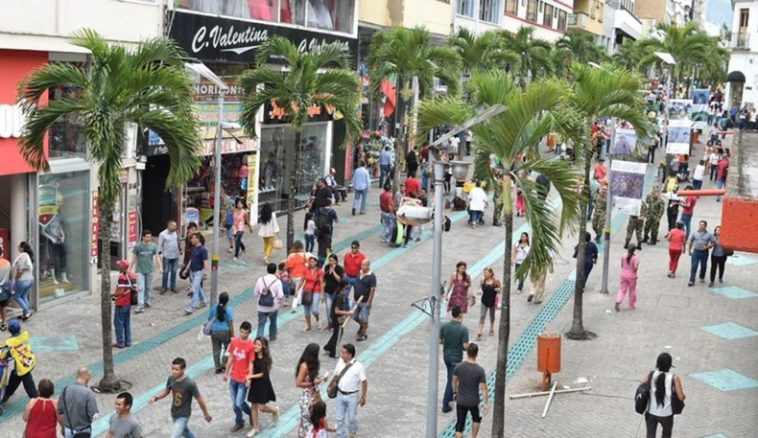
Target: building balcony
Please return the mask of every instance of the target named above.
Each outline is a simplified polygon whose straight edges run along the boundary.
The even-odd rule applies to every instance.
[[[600,20],[590,17],[588,13],[574,11],[576,12],[568,17],[568,28],[590,33],[596,35],[602,35],[604,32],[603,24]]]
[[[641,21],[628,11],[625,9],[616,9],[614,12],[614,27],[635,40],[640,39],[643,30]]]
[[[746,32],[743,33],[739,32],[733,34],[731,40],[731,47],[736,50],[750,50],[750,34]]]

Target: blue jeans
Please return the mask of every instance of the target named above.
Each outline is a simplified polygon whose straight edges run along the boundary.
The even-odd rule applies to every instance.
[[[192,287],[192,297],[188,309],[193,310],[198,308],[200,304],[206,304],[206,298],[202,290],[202,284],[203,270],[197,271],[191,271],[190,276]]]
[[[132,343],[130,323],[130,304],[125,306],[116,306],[114,314],[114,326],[116,339],[116,343],[120,345],[124,345],[128,346]]]
[[[586,287],[586,284],[589,276],[594,266],[594,263],[590,262],[589,263],[585,262],[584,269],[584,283],[583,287]]]
[[[312,314],[314,317],[319,318],[319,305],[321,297],[321,293],[312,293],[312,300],[311,304],[303,304],[304,310],[304,315]]]
[[[177,265],[178,259],[169,259],[164,257],[163,260],[162,288],[163,289],[169,288],[169,283],[171,289],[174,290],[176,289],[176,279]]]
[[[469,215],[470,213],[470,223],[475,225],[479,223],[482,217],[483,212],[482,211],[478,211],[470,210]]]
[[[305,248],[306,252],[313,252],[314,245],[315,241],[315,235],[311,234],[306,234],[304,235],[305,241]]]
[[[34,278],[30,279],[24,280],[19,280],[15,281],[14,286],[15,292],[12,296],[14,300],[22,309],[24,315],[28,315],[30,312],[30,303],[28,297],[29,293],[34,282]]]
[[[700,265],[699,279],[704,279],[706,273],[708,257],[708,250],[700,250],[694,249],[692,253],[691,260],[691,268],[689,282],[694,283],[697,270]]]
[[[696,190],[700,190],[702,187],[702,180],[699,180],[693,179],[693,188]]]
[[[171,438],[196,438],[196,436],[192,433],[188,427],[189,417],[182,417],[178,418],[173,418],[173,425],[171,434]]]
[[[368,190],[369,189],[359,190],[356,189],[354,196],[353,209],[358,209],[360,205],[360,211],[359,209],[360,214],[366,214],[366,206]]]
[[[233,404],[233,408],[235,415],[235,424],[244,426],[244,418],[241,414],[245,413],[248,417],[252,414],[250,407],[247,403],[247,391],[248,389],[244,382],[238,382],[230,379],[229,384],[230,393]]]
[[[360,391],[352,394],[344,394],[338,391],[336,412],[337,426],[337,437],[340,438],[357,435],[358,428],[357,409],[360,396]],[[348,417],[348,423],[346,426],[346,414]]]
[[[422,175],[422,179],[421,184],[423,189],[428,191],[429,175],[426,165],[423,166]]]
[[[725,186],[725,180],[716,180],[716,188],[719,189],[723,189]],[[716,202],[720,202],[721,198],[721,196],[717,196],[716,200],[718,201]]]
[[[258,321],[257,332],[256,337],[264,337],[265,327],[267,319],[268,319],[270,323],[269,328],[269,340],[272,341],[276,340],[277,330],[277,324],[278,310],[274,310],[273,312],[262,312],[258,311]]]
[[[345,278],[349,285],[348,286],[346,291],[345,292],[346,296],[350,296],[350,293],[355,284],[357,280],[357,277],[347,276]]]
[[[246,252],[246,248],[242,240],[244,234],[243,230],[235,233],[235,258],[239,256],[240,249],[241,250]]]
[[[443,355],[443,359],[447,370],[447,379],[443,397],[443,401],[442,408],[445,410],[451,409],[449,405],[452,400],[452,380],[454,368],[462,361],[462,358],[454,358],[448,355]]]
[[[327,321],[329,325],[332,325],[331,312],[331,308],[333,299],[333,295],[325,292],[322,292],[323,296],[323,301],[324,299],[326,309]]]
[[[691,223],[692,216],[690,215],[683,214],[682,213],[681,218],[682,223],[683,221],[686,238],[687,239],[689,239]]]
[[[391,238],[392,230],[392,226],[396,216],[392,213],[381,212],[382,234],[382,239],[385,241],[389,241]]]
[[[152,280],[152,272],[148,273],[136,273],[137,280],[138,298],[138,303],[139,307],[145,307],[146,304],[149,304],[149,292]]]
[[[392,167],[389,165],[380,165],[380,171],[379,186],[380,188],[384,187],[385,183],[389,182],[389,178]]]

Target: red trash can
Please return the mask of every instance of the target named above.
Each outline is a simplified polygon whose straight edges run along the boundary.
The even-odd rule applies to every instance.
[[[546,391],[550,384],[551,376],[554,373],[560,372],[561,368],[561,335],[557,333],[543,333],[538,335],[537,344],[537,370],[543,373],[543,382],[542,389]]]

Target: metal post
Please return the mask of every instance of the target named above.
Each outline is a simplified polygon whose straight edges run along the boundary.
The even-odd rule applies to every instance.
[[[226,90],[221,89],[218,99],[218,123],[215,144],[215,153],[214,157],[215,165],[215,179],[213,229],[212,249],[211,264],[211,290],[209,304],[211,308],[216,304],[218,293],[218,270],[220,257],[219,252],[220,239],[219,234],[221,229],[220,224],[221,184],[221,162],[222,156],[221,152],[222,130],[224,99]]]
[[[437,409],[439,361],[439,346],[440,312],[441,299],[440,295],[441,279],[441,269],[443,222],[442,207],[443,200],[442,195],[444,183],[445,163],[434,157],[433,161],[434,171],[434,218],[432,284],[432,317],[429,330],[429,354],[428,377],[427,410],[426,421],[427,419],[426,438],[437,438]],[[436,156],[436,151],[431,153]]]
[[[672,91],[672,74],[673,66],[669,66],[667,78],[666,94],[666,98],[663,105],[664,117],[663,135],[664,139],[664,145],[665,167],[663,180],[665,181],[668,176],[672,158],[667,152],[669,123],[669,108]]]
[[[603,263],[602,280],[600,293],[609,294],[608,285],[610,254],[610,239],[611,231],[612,209],[612,194],[611,190],[612,162],[612,151],[614,146],[616,134],[617,122],[614,117],[611,120],[611,144],[607,154],[608,169],[607,178],[608,185],[606,191],[606,214],[604,230],[604,242]]]

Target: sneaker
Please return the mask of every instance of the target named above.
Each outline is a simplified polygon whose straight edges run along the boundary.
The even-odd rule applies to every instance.
[[[700,280],[700,283],[704,283],[705,281],[705,279],[703,278],[698,279]]]
[[[146,302],[145,305],[146,308],[151,308],[151,304],[148,302]]]
[[[220,374],[224,372],[224,368],[218,367],[220,368],[215,368],[215,374]]]
[[[172,288],[170,289],[172,293],[176,294],[179,292],[174,288]]]
[[[116,343],[112,344],[112,347],[116,349],[121,349],[125,348],[125,345],[123,344]]]
[[[139,307],[135,310],[135,313],[141,313],[145,312],[145,308],[141,306]]]
[[[532,302],[532,301],[534,297],[534,295],[532,294],[530,294],[527,299],[527,302]]]
[[[191,315],[193,313],[194,309],[190,308],[186,308],[185,310],[185,314],[187,315]]]
[[[165,288],[162,288],[160,292],[160,295],[164,295],[167,291],[169,289]]]
[[[230,433],[234,433],[242,429],[243,429],[244,425],[242,424],[236,424],[230,429]]]
[[[367,335],[363,334],[361,335],[359,335],[356,340],[359,342],[365,341],[368,337]]]
[[[692,287],[694,284],[695,283],[691,281],[686,284],[690,287]]]
[[[708,287],[710,288],[714,287],[714,283],[713,282],[709,282]]]

